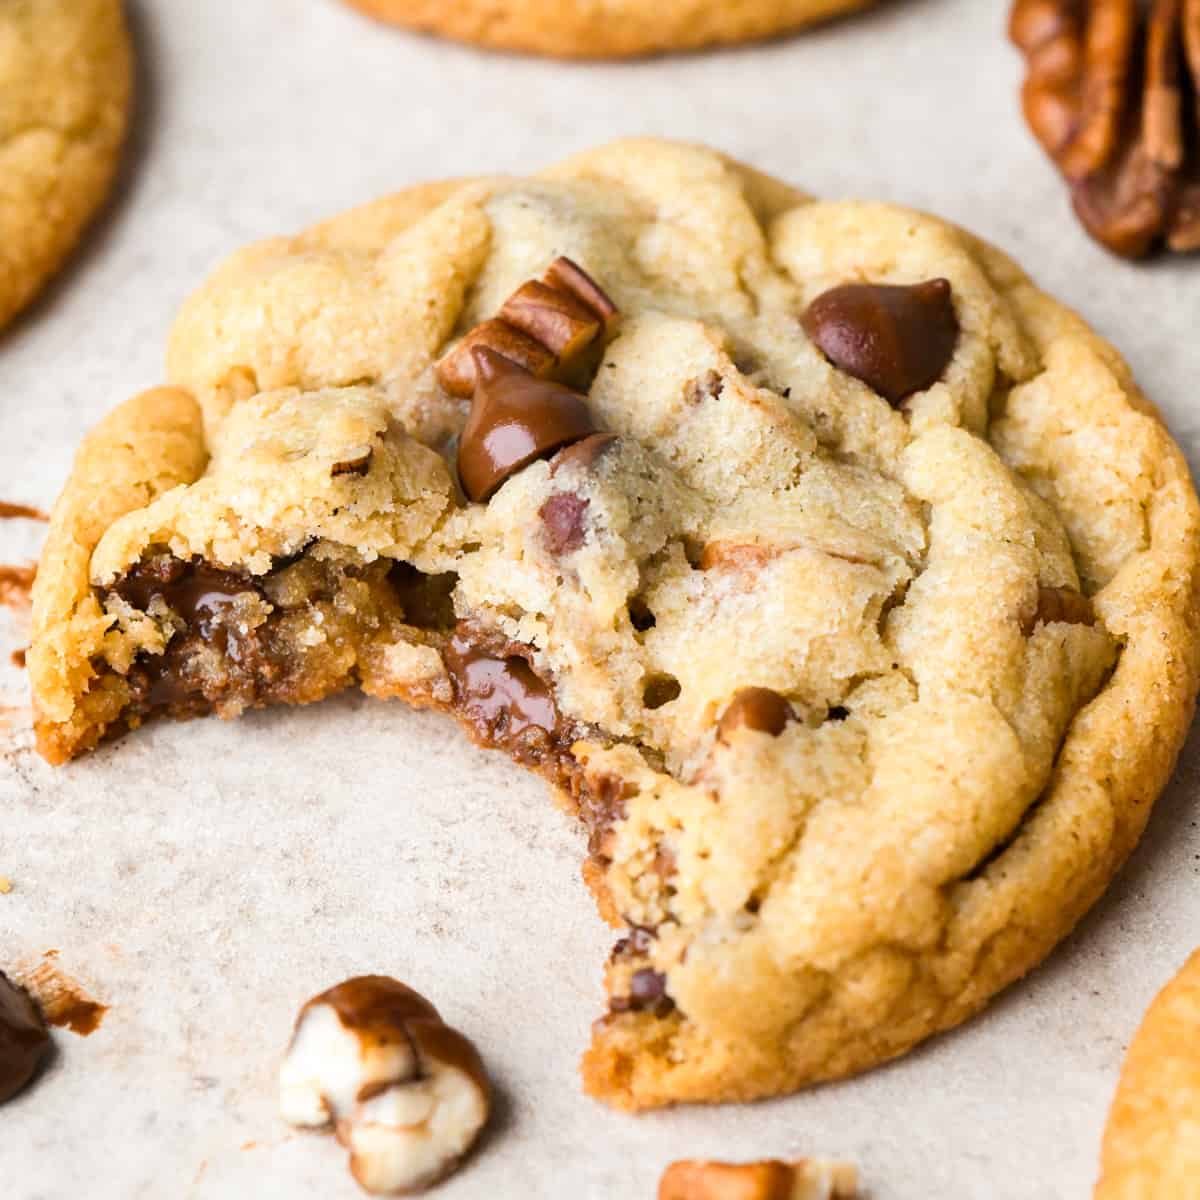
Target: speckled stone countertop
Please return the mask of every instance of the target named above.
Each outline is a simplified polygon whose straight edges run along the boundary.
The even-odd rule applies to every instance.
[[[13,885],[0,899],[0,967],[59,949],[59,963],[112,1008],[93,1037],[56,1033],[59,1052],[39,1084],[0,1112],[0,1189],[7,1200],[354,1197],[358,1193],[333,1142],[292,1132],[276,1117],[275,1069],[298,1005],[312,993],[356,971],[384,970],[416,984],[481,1047],[503,1094],[498,1117],[483,1150],[436,1194],[448,1200],[651,1200],[661,1168],[674,1157],[827,1154],[855,1159],[877,1200],[1073,1198],[1090,1194],[1102,1126],[1123,1052],[1150,998],[1200,939],[1200,747],[1194,739],[1130,866],[1068,944],[971,1024],[864,1078],[768,1104],[623,1117],[582,1096],[575,1066],[601,1002],[600,967],[611,942],[578,878],[581,839],[535,779],[470,745],[446,720],[353,696],[301,710],[156,727],[59,771],[34,757],[18,710],[0,764],[0,871]],[[888,198],[937,211],[996,241],[1121,348],[1196,464],[1200,447],[1200,261],[1137,267],[1110,259],[1073,224],[1059,180],[1023,126],[1016,106],[1021,64],[1005,40],[999,0],[894,0],[876,12],[771,46],[631,65],[573,66],[485,55],[384,30],[330,0],[134,0],[141,65],[140,112],[123,188],[70,270],[0,344],[0,497],[50,506],[82,432],[116,402],[161,378],[166,333],[179,302],[229,250],[425,178],[533,168],[620,133],[653,133],[708,142],[821,195]],[[0,612],[0,702],[21,708],[25,683],[6,652],[24,643],[21,613]],[[0,525],[0,562],[35,554],[41,527],[13,520]]]

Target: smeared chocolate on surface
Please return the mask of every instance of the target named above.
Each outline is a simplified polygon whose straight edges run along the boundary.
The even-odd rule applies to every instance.
[[[31,590],[36,577],[36,564],[14,565],[0,564],[0,606],[16,609],[24,609],[29,607],[31,602]]]
[[[26,504],[0,501],[0,519],[26,519],[45,522],[49,520],[49,515],[42,510]]]
[[[99,1028],[108,1010],[108,1006],[94,999],[80,982],[60,968],[57,962],[58,952],[52,950],[45,953],[41,962],[24,976],[23,984],[37,1004],[46,1023],[56,1027],[63,1027],[80,1036],[89,1036]]]

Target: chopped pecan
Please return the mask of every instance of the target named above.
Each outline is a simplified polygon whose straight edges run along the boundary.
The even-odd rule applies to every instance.
[[[749,1163],[730,1163],[701,1160],[683,1160],[672,1163],[661,1177],[657,1200],[836,1200],[849,1200],[858,1195],[856,1170],[851,1164],[818,1159],[802,1159],[794,1161],[766,1160]]]
[[[569,259],[561,257],[550,264],[541,281],[529,281],[512,294],[501,307],[498,316],[475,327],[436,365],[437,379],[446,391],[459,398],[471,398],[476,378],[476,360],[473,352],[480,347],[496,352],[540,378],[567,378],[594,347],[602,346],[617,317],[617,309],[605,292],[583,269]]]
[[[548,347],[503,320],[491,319],[475,327],[458,343],[454,350],[440,361],[437,368],[439,381],[446,391],[459,398],[468,398],[473,395],[476,379],[476,367],[474,352],[476,348],[491,350],[540,378],[549,377],[555,365],[556,357]]]
[[[1145,7],[1136,0],[1014,0],[1009,33],[1026,58],[1028,70],[1022,91],[1022,106],[1030,128],[1069,182],[1075,211],[1090,234],[1115,253],[1140,258],[1162,245],[1178,253],[1200,248],[1200,0],[1153,0]]]

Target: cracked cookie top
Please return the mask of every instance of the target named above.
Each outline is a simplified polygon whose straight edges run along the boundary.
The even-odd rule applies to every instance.
[[[0,327],[28,302],[59,265],[106,194],[116,165],[128,118],[133,72],[131,51],[120,0],[14,0],[0,6],[0,224]]]
[[[59,760],[158,712],[180,715],[314,699],[346,685],[456,712],[474,736],[547,773],[570,797],[590,836],[585,874],[606,916],[626,931],[606,974],[611,1004],[584,1063],[588,1087],[618,1105],[765,1095],[870,1065],[961,1019],[1042,957],[1093,900],[1134,842],[1181,741],[1196,691],[1196,500],[1179,454],[1115,353],[995,251],[932,217],[878,204],[815,201],[702,148],[634,140],[587,153],[531,179],[491,179],[417,189],[235,255],[183,309],[170,340],[171,389],[132,402],[161,444],[104,469],[99,459],[135,422],[128,410],[92,435],[56,513],[48,551],[71,566],[39,576],[31,665],[42,751]],[[98,512],[94,494],[106,471],[122,476]]]

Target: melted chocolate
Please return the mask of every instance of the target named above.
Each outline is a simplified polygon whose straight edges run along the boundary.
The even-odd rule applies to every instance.
[[[573,493],[558,493],[546,500],[538,510],[543,527],[543,538],[552,555],[561,556],[581,548],[585,539],[586,519],[590,501]]]
[[[225,620],[238,596],[262,594],[260,584],[250,576],[217,568],[198,559],[186,561],[161,553],[137,563],[109,589],[140,611],[148,611],[157,598],[185,622],[186,628],[173,636],[163,654],[142,657],[128,673],[132,707],[138,714],[165,709],[177,715],[199,715],[209,711],[216,702],[235,692],[247,700],[254,694],[257,676],[270,677],[271,669],[263,659],[258,631],[241,632],[233,623]],[[213,680],[201,678],[192,668],[192,661],[205,644],[215,647],[226,660],[230,672],[219,686]]]
[[[553,456],[550,466],[552,476],[563,469],[573,465],[589,470],[619,442],[617,435],[609,433],[597,433],[589,436],[559,451]]]
[[[316,996],[305,1005],[305,1012],[315,1005],[327,1005],[335,1010],[343,1026],[365,1033],[381,1041],[395,1040],[392,1035],[410,1021],[424,1019],[441,1020],[436,1008],[416,991],[390,977],[378,975],[367,975],[352,978]]]
[[[343,1027],[359,1034],[364,1044],[374,1047],[408,1043],[417,1057],[416,1071],[421,1072],[429,1059],[457,1068],[472,1078],[486,1096],[490,1089],[482,1062],[475,1047],[464,1035],[445,1025],[436,1009],[427,999],[411,988],[390,977],[379,975],[367,975],[352,978],[312,998],[302,1009],[297,1025],[314,1006],[327,1005],[335,1011]],[[380,1086],[368,1085],[360,1090],[357,1099],[362,1102],[397,1081],[388,1079]]]
[[[212,637],[222,614],[239,596],[248,593],[261,594],[260,588],[250,576],[221,569],[198,560],[187,562],[168,556],[158,556],[135,566],[116,583],[112,590],[138,609],[148,611],[154,599],[159,596],[165,604],[207,640]]]
[[[628,1012],[649,1012],[658,1017],[666,1016],[675,1008],[674,1002],[667,993],[665,976],[652,968],[641,968],[633,973],[630,980],[628,996],[613,997],[610,1004],[611,1011],[615,1013]]]
[[[561,732],[559,715],[550,687],[534,673],[525,655],[497,652],[479,641],[467,627],[460,627],[446,647],[444,658],[454,690],[456,708],[482,744],[503,748],[522,760],[532,754],[537,757],[549,750]]]
[[[50,1047],[50,1038],[46,1024],[33,1001],[26,992],[12,983],[0,971],[0,1104],[9,1099],[22,1089],[33,1077]]]

